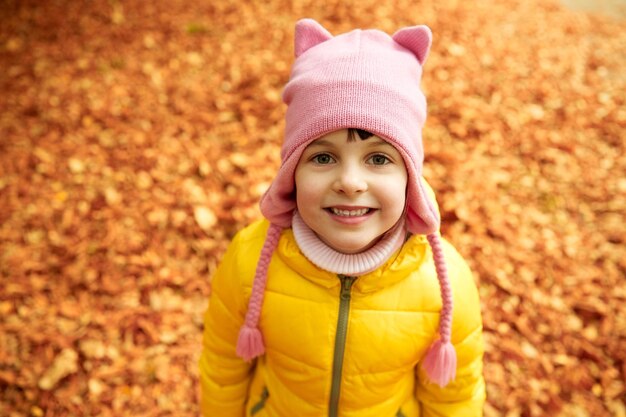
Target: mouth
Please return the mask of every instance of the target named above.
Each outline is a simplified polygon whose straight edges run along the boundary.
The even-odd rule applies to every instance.
[[[342,217],[358,217],[365,216],[373,210],[372,208],[346,208],[330,207],[325,209],[334,215]]]

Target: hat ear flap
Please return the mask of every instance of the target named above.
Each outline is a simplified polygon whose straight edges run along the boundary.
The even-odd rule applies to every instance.
[[[439,230],[440,222],[439,208],[433,191],[423,177],[419,177],[419,179],[409,186],[407,197],[407,211],[406,216],[408,230],[415,234],[430,234]]]
[[[415,26],[404,28],[396,32],[392,37],[394,41],[411,51],[417,58],[421,65],[423,65],[429,53],[432,42],[432,33],[429,27],[422,25]]]
[[[308,18],[299,20],[296,24],[295,31],[295,57],[298,57],[312,47],[332,38],[334,37],[331,34],[315,20]]]

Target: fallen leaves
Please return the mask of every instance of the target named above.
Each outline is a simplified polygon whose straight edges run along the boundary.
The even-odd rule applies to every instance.
[[[201,206],[195,206],[194,209],[194,216],[196,221],[201,229],[205,231],[210,231],[211,228],[217,224],[217,218],[211,209],[207,207]]]
[[[42,390],[51,390],[60,380],[73,373],[77,372],[78,368],[78,355],[73,349],[64,349],[55,357],[53,363],[45,372],[39,380],[38,385]]]
[[[197,416],[197,363],[210,276],[233,233],[260,215],[257,201],[269,185],[279,163],[284,111],[280,96],[292,59],[293,24],[299,17],[314,16],[336,34],[354,27],[379,27],[391,33],[404,25],[427,23],[434,31],[433,49],[426,64],[423,85],[429,99],[429,116],[424,134],[426,153],[425,174],[436,191],[443,215],[443,232],[470,262],[480,284],[487,349],[485,363],[488,398],[485,416],[625,416],[626,334],[626,257],[625,102],[624,21],[574,12],[545,1],[379,3],[375,5],[343,3],[324,8],[277,0],[231,5],[227,2],[189,3],[54,3],[8,2],[0,11],[0,92],[0,414],[4,416],[135,415]]]

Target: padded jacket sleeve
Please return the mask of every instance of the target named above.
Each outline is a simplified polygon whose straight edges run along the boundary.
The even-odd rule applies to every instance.
[[[245,307],[244,292],[242,286],[242,268],[239,260],[246,248],[241,248],[240,236],[238,235],[231,243],[212,279],[209,306],[204,319],[203,350],[199,361],[201,389],[201,412],[204,417],[244,417],[245,407],[251,375],[252,364],[244,361],[236,355],[236,344],[239,330],[244,320]]]
[[[423,417],[478,417],[483,415],[483,407],[485,399],[485,384],[483,376],[483,358],[484,348],[482,334],[482,322],[478,292],[469,268],[463,259],[450,244],[445,243],[446,259],[453,292],[454,305],[452,331],[452,339],[457,355],[457,368],[456,379],[443,388],[429,382],[427,376],[421,368],[421,364],[418,365],[418,381],[416,395],[421,405]]]

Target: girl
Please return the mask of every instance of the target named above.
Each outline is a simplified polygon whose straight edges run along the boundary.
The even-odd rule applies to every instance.
[[[431,32],[426,26],[405,27],[391,37],[377,30],[357,30],[334,37],[314,20],[306,19],[297,22],[295,34],[295,63],[282,97],[287,105],[285,140],[281,151],[282,163],[276,178],[262,198],[260,207],[265,218],[242,230],[234,238],[212,280],[212,291],[205,321],[204,348],[200,361],[203,415],[214,417],[306,417],[481,416],[485,393],[482,371],[482,328],[477,290],[467,265],[453,247],[438,235],[440,219],[432,192],[422,177],[423,150],[421,132],[426,116],[426,100],[419,87],[422,69],[431,45]]]

